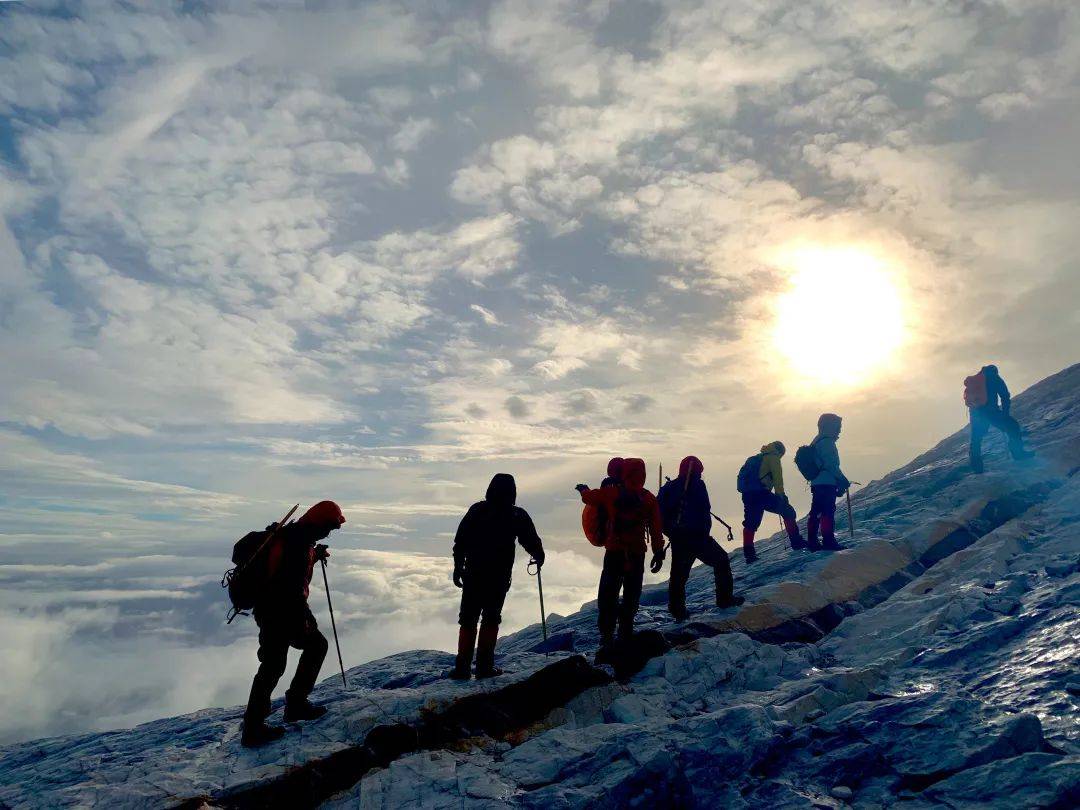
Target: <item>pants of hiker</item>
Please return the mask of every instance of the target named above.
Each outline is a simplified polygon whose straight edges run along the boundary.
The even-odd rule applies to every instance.
[[[676,533],[671,536],[671,571],[669,581],[669,609],[673,616],[686,615],[686,586],[694,561],[699,560],[713,569],[716,602],[719,606],[729,604],[733,594],[733,579],[727,554],[713,538],[699,533]]]
[[[459,614],[459,637],[458,654],[455,666],[461,674],[468,670],[475,646],[477,674],[494,674],[494,651],[501,619],[501,613],[510,585],[509,573],[493,573],[485,572],[471,576],[467,575],[463,586]],[[481,625],[477,631],[477,622]]]
[[[835,523],[836,500],[838,488],[834,485],[816,485],[811,487],[812,499],[807,524],[807,543],[815,546],[820,526],[823,544],[827,547],[836,545],[834,529]]]
[[[627,639],[632,636],[634,620],[638,607],[642,589],[645,560],[645,556],[609,550],[605,552],[598,592],[598,626],[602,640],[611,639],[614,635],[617,624],[620,639]],[[621,604],[618,596],[621,589],[622,593]]]
[[[318,629],[316,620],[305,604],[302,609],[287,614],[256,610],[255,616],[259,629],[258,657],[260,665],[253,681],[244,719],[261,723],[270,714],[272,692],[286,669],[288,648],[292,647],[302,651],[295,674],[286,695],[286,702],[305,700],[312,691],[328,649],[327,639]]]
[[[1024,454],[1021,429],[1017,421],[997,408],[985,407],[970,410],[970,458],[971,466],[978,471],[982,469],[981,449],[983,440],[992,426],[1002,431],[1007,437],[1009,450],[1013,458],[1022,458]]]
[[[760,526],[765,512],[777,514],[782,518],[789,539],[794,543],[801,542],[801,537],[797,524],[797,516],[793,507],[781,496],[769,491],[743,493],[744,517],[743,524],[744,528],[756,532]]]

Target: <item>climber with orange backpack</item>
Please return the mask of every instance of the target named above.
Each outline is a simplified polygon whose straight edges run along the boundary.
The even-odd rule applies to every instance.
[[[576,486],[584,504],[604,508],[610,518],[610,527],[604,542],[605,553],[598,593],[598,623],[601,639],[600,659],[610,651],[614,645],[616,628],[620,642],[632,638],[634,622],[642,590],[646,552],[651,544],[654,563],[663,561],[662,519],[656,498],[645,488],[646,470],[644,461],[639,458],[624,459],[619,486],[591,489],[583,483]]]
[[[981,453],[982,442],[992,425],[1007,435],[1009,452],[1015,460],[1021,460],[1034,456],[1032,452],[1024,449],[1020,425],[1010,414],[1011,396],[995,365],[986,365],[976,374],[964,379],[964,404],[968,407],[971,430],[970,439],[970,463],[974,472],[981,474],[984,470]]]

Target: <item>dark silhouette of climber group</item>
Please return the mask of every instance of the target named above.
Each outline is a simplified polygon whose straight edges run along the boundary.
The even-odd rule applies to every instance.
[[[631,639],[642,589],[646,555],[651,548],[651,572],[661,571],[669,546],[672,556],[667,605],[675,621],[687,620],[686,587],[692,565],[699,560],[713,569],[716,606],[727,609],[744,603],[736,594],[727,553],[711,535],[713,514],[700,460],[693,455],[682,459],[677,477],[661,484],[656,497],[646,489],[646,464],[641,458],[612,458],[599,488],[576,485],[584,504],[583,527],[590,543],[605,550],[598,590],[599,663],[605,662]],[[321,718],[326,709],[307,700],[329,647],[306,601],[314,566],[330,557],[326,546],[318,543],[346,521],[336,503],[323,500],[296,521],[247,535],[240,543],[255,542],[267,552],[253,612],[259,628],[259,661],[242,727],[242,744],[253,747],[281,737],[285,729],[267,725],[272,693],[284,671],[289,646],[303,651],[285,700],[285,723]],[[460,523],[453,544],[453,583],[461,589],[457,656],[450,677],[461,680],[496,677],[495,650],[504,602],[510,587],[516,547],[519,543],[539,570],[545,562],[544,546],[528,513],[518,505],[514,477],[501,472],[492,478],[484,499],[470,507]],[[841,551],[835,536],[836,502],[851,486],[841,469],[837,444],[842,424],[841,416],[827,412],[819,417],[817,436],[795,454],[795,463],[813,493],[804,539],[785,491],[781,461],[786,451],[782,441],[769,442],[743,464],[736,481],[744,506],[742,550],[748,565],[758,560],[753,540],[766,512],[781,516],[792,550]],[[1019,424],[1010,415],[1010,394],[994,365],[965,380],[964,399],[970,418],[970,461],[973,472],[982,473],[981,443],[992,425],[1005,433],[1013,459],[1027,458]]]

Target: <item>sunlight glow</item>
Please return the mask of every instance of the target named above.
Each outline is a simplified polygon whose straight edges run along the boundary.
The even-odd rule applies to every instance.
[[[795,373],[811,382],[857,386],[886,366],[905,339],[905,317],[903,301],[894,273],[881,258],[862,248],[846,247],[801,246],[784,252],[778,257],[780,266],[789,272],[789,287],[776,302],[773,344]]]

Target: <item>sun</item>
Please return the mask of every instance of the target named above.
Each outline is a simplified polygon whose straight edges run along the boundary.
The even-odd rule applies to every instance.
[[[786,360],[794,372],[809,382],[856,387],[884,368],[893,360],[905,337],[905,319],[904,304],[894,271],[882,258],[862,248],[846,247],[805,246],[785,251],[778,257],[778,264],[789,273],[788,289],[776,300],[773,346]]]

